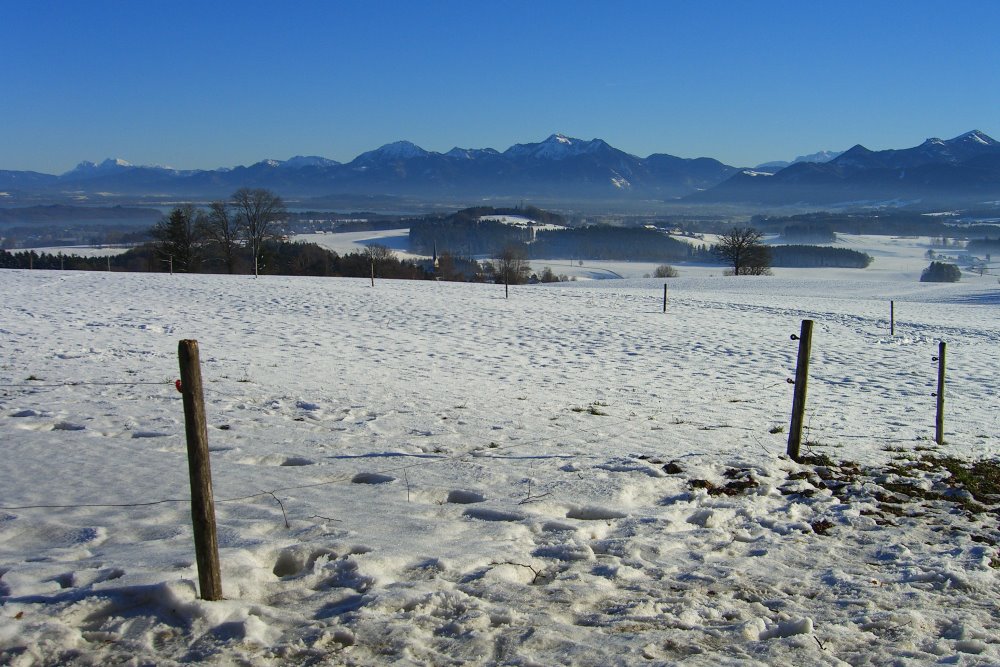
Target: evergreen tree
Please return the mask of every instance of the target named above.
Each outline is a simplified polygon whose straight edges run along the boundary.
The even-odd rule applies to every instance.
[[[203,239],[204,214],[190,205],[182,205],[174,208],[168,216],[164,218],[153,227],[151,232],[157,252],[173,271],[182,272],[197,272],[200,268]]]
[[[920,282],[959,282],[961,278],[961,271],[958,266],[947,262],[933,262],[922,272]]]

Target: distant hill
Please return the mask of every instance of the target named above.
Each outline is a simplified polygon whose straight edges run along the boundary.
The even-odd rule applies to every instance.
[[[688,196],[689,200],[703,203],[816,204],[872,203],[910,201],[947,205],[1000,199],[1000,143],[980,131],[972,131],[949,140],[933,138],[911,149],[872,151],[859,144],[826,163],[804,162],[793,164],[772,174],[758,170],[743,170],[713,188]]]

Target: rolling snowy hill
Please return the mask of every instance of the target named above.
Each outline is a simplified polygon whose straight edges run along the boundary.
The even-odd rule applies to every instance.
[[[975,496],[931,456],[971,461],[1000,454],[996,385],[1000,357],[995,276],[940,286],[899,279],[903,271],[729,278],[698,273],[671,280],[668,313],[661,312],[662,280],[624,280],[510,288],[482,285],[303,278],[10,271],[0,283],[0,443],[0,661],[4,664],[730,664],[997,664],[1000,660],[1000,586],[996,497]],[[220,603],[198,600],[176,349],[179,339],[199,340],[206,395],[224,594]],[[799,324],[804,317],[815,321],[806,428],[808,464],[784,457]],[[937,341],[949,343],[946,445],[933,443]],[[896,300],[896,337],[888,332],[888,300]]]

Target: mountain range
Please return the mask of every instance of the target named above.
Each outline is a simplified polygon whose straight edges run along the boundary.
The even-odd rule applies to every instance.
[[[773,161],[757,165],[756,170],[764,170],[772,172],[782,169],[796,163],[803,162],[827,162],[839,156],[843,151],[822,151],[811,154],[800,156],[791,161]]]
[[[913,148],[872,151],[859,144],[826,162],[797,162],[777,171],[742,170],[714,187],[689,196],[688,200],[704,202],[738,202],[770,205],[802,203],[812,204],[881,203],[896,201],[919,201],[929,203],[968,203],[1000,200],[1000,143],[980,131],[974,130],[949,140],[932,138]]]
[[[505,150],[455,148],[445,153],[427,151],[408,141],[398,141],[364,153],[346,164],[316,156],[297,156],[287,160],[264,160],[251,165],[211,170],[180,170],[159,166],[137,166],[116,158],[97,163],[84,162],[60,176],[27,171],[0,171],[0,202],[43,196],[149,197],[224,198],[240,187],[268,188],[287,198],[298,199],[342,194],[407,196],[428,199],[475,200],[492,197],[537,198],[565,200],[684,200],[692,203],[825,204],[903,200],[1000,200],[1000,143],[976,130],[950,140],[930,139],[911,149],[872,151],[858,144],[844,153],[821,153],[803,157],[791,163],[769,163],[754,169],[740,169],[706,157],[690,159],[657,153],[644,158],[616,149],[601,139],[581,140],[554,133],[542,142],[517,144]]]

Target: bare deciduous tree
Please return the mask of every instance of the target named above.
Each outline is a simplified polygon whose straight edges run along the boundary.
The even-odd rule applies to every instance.
[[[363,254],[371,263],[371,272],[372,280],[374,281],[378,267],[383,261],[395,259],[395,253],[389,248],[383,245],[376,243],[371,243],[366,245]]]
[[[714,252],[721,258],[727,261],[733,268],[732,275],[770,275],[771,256],[770,249],[762,243],[763,233],[749,227],[741,228],[732,228],[727,234],[722,236],[714,248]]]
[[[395,259],[395,252],[386,246],[376,243],[371,243],[366,245],[363,254],[368,258],[377,264],[383,261],[388,260]]]
[[[495,269],[499,281],[508,284],[522,284],[527,282],[530,272],[530,266],[527,260],[524,248],[520,246],[506,245],[497,255],[495,259]]]
[[[269,190],[241,188],[231,196],[231,205],[234,211],[236,224],[252,253],[255,277],[259,275],[259,258],[264,241],[271,237],[273,223],[285,214],[285,208],[281,198]]]
[[[210,243],[217,248],[228,273],[234,273],[238,251],[239,231],[227,203],[220,201],[210,203],[209,211],[204,220],[203,234]]]

